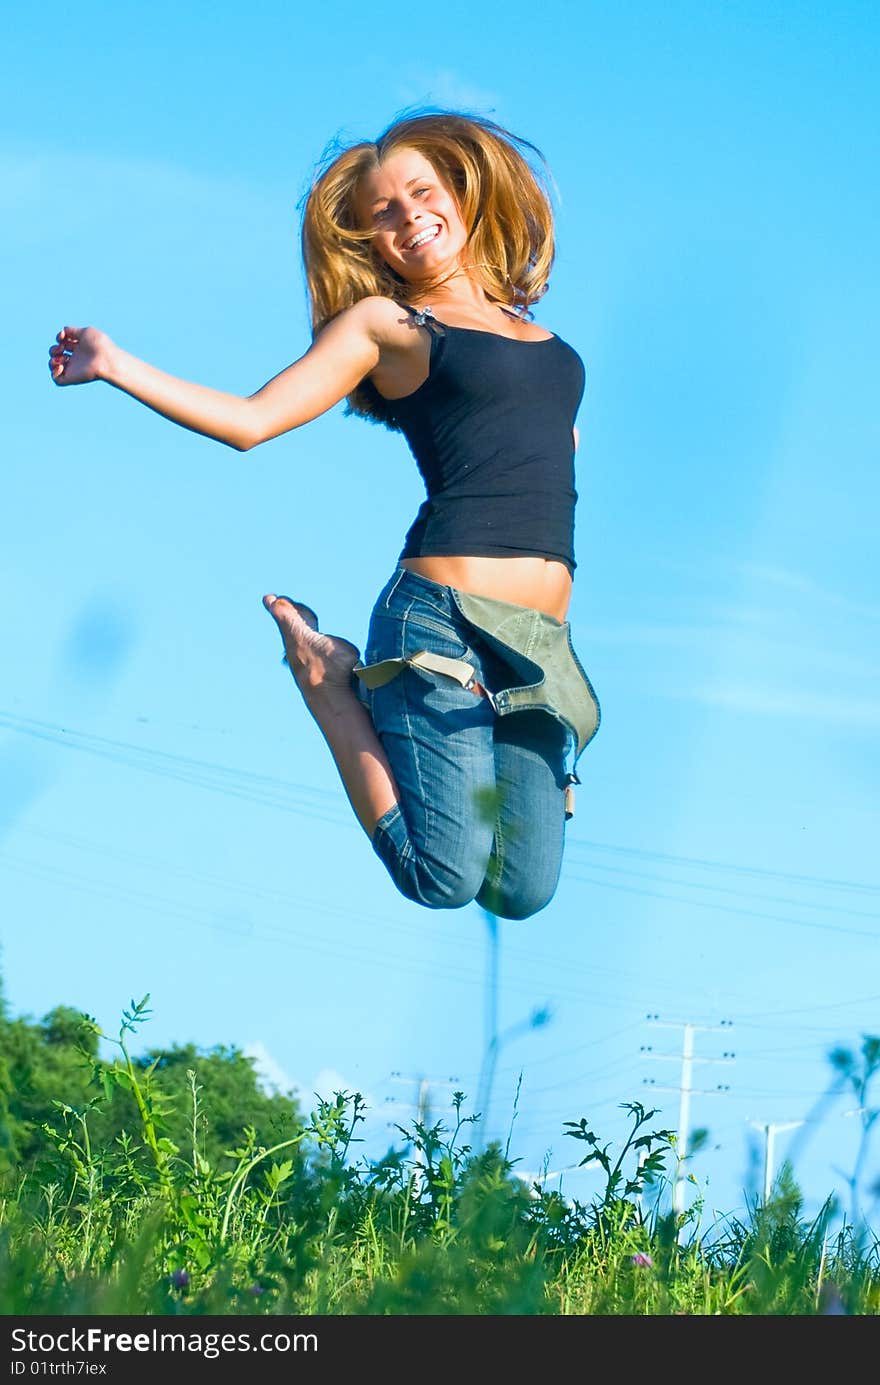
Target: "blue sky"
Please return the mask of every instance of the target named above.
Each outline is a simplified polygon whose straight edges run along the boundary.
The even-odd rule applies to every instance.
[[[477,35],[470,4],[401,12],[331,3],[312,14],[279,2],[174,6],[163,3],[20,12],[5,22],[0,244],[6,340],[0,611],[0,967],[12,1012],[40,1017],[58,1003],[80,1006],[113,1033],[124,1005],[149,991],[154,1011],[140,1044],[238,1044],[306,1104],[340,1086],[368,1096],[364,1152],[379,1153],[426,1079],[434,1115],[443,1117],[452,1083],[475,1098],[486,1037],[488,929],[478,908],[432,914],[398,897],[353,820],[318,733],[298,701],[260,595],[286,590],[316,606],[324,627],[362,643],[373,598],[390,572],[422,491],[402,438],[334,412],[245,456],[170,425],[106,386],[56,390],[44,362],[61,324],[98,324],[128,350],[182,376],[246,395],[308,348],[308,318],[297,244],[299,198],[328,140],[372,137],[406,106],[439,104],[491,116],[541,147],[557,181],[558,266],[536,319],[575,345],[585,360],[572,635],[603,706],[603,727],[586,753],[560,892],[541,916],[499,928],[499,1061],[487,1126],[529,1170],[563,1170],[563,1191],[583,1198],[598,1186],[561,1130],[584,1115],[605,1140],[620,1138],[626,1101],[659,1106],[658,1123],[678,1124],[683,1025],[696,1025],[692,1124],[711,1131],[692,1171],[710,1212],[737,1212],[760,1174],[761,1125],[806,1122],[776,1138],[776,1161],[791,1152],[810,1208],[847,1183],[860,1132],[851,1097],[821,1107],[830,1049],[880,1032],[877,901],[877,365],[877,9],[865,3],[544,4],[485,3]]]

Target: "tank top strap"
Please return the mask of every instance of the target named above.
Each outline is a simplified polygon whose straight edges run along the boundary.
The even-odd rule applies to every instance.
[[[405,310],[413,319],[416,324],[427,328],[433,337],[441,337],[445,335],[445,328],[434,316],[432,308],[428,305],[420,309],[399,300],[394,300],[398,306]]]

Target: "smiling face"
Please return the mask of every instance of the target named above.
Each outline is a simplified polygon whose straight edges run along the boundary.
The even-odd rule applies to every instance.
[[[373,232],[373,245],[386,264],[402,278],[411,283],[430,282],[456,268],[461,262],[468,238],[456,201],[426,157],[414,149],[400,148],[389,154],[378,168],[363,174],[358,187],[357,210],[361,225]]]

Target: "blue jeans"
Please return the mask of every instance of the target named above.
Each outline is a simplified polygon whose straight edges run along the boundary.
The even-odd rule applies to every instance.
[[[369,710],[399,788],[399,802],[379,820],[371,842],[398,889],[410,900],[431,908],[458,908],[475,901],[497,916],[522,920],[545,908],[555,892],[561,868],[565,829],[566,757],[570,748],[570,732],[548,713],[535,709],[497,718],[488,699],[444,676],[409,666],[390,682],[369,691],[355,679],[356,691]],[[410,656],[422,649],[473,663],[478,681],[491,691],[510,685],[510,670],[458,610],[451,589],[399,567],[378,597],[371,618],[363,663]]]

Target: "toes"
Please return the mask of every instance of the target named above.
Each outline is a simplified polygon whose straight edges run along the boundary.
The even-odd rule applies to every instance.
[[[297,602],[291,602],[307,625],[315,631],[319,630],[319,624],[317,615],[311,608],[303,603]]]
[[[318,618],[315,612],[309,606],[304,603],[296,601],[285,595],[274,596],[270,594],[263,597],[263,605],[278,619],[283,613],[283,609],[274,610],[277,602],[283,602],[292,607],[303,621],[314,631],[318,631],[319,627]]]

